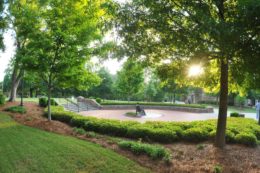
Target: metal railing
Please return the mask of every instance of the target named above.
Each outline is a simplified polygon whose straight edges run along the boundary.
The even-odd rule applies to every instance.
[[[77,111],[80,112],[80,107],[79,102],[74,102],[70,99],[69,98],[65,98],[65,99],[67,102],[67,108],[69,108],[69,104],[72,104],[76,106],[77,107]]]

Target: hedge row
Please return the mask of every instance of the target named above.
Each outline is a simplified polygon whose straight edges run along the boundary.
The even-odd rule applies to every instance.
[[[104,134],[115,136],[137,139],[141,138],[146,141],[151,141],[165,143],[169,143],[179,141],[197,142],[201,142],[207,140],[213,139],[215,135],[216,124],[216,120],[199,121],[191,122],[151,122],[141,123],[134,121],[124,121],[104,119],[100,119],[93,117],[85,117],[72,112],[64,111],[63,107],[52,107],[52,118],[69,124],[74,127],[84,128],[87,131],[92,131]],[[245,144],[251,146],[257,145],[257,140],[260,140],[260,127],[255,120],[251,119],[241,118],[228,118],[226,138],[227,142],[232,143],[238,143]]]
[[[138,155],[142,154],[146,154],[147,155],[153,159],[162,159],[166,161],[169,161],[171,157],[170,152],[165,148],[161,146],[154,145],[142,143],[141,142],[127,141],[120,141],[119,143],[118,141],[118,146],[123,149],[128,150],[129,150],[135,154]]]
[[[151,106],[171,106],[180,107],[197,108],[206,108],[206,106],[205,105],[193,104],[176,104],[170,103],[154,102],[134,102],[118,101],[105,101],[100,103],[102,104],[100,105],[135,105],[137,104]]]

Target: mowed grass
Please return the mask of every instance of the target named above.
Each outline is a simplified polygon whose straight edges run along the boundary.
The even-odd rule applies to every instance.
[[[71,137],[59,135],[20,125],[15,122],[8,116],[0,112],[0,173],[14,173],[12,172],[20,173],[60,173],[58,172],[67,173],[79,172],[96,173],[135,173],[149,172],[148,170],[140,166],[134,162],[112,151],[92,143]]]
[[[244,107],[232,106],[228,106],[228,111],[232,112],[245,113],[256,113],[256,109],[253,107]],[[214,105],[206,104],[204,105],[207,106],[212,107],[217,109],[219,108],[218,105]]]

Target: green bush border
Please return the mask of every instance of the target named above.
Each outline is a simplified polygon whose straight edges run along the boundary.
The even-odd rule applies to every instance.
[[[172,160],[170,159],[171,155],[169,151],[165,148],[161,146],[148,144],[143,143],[139,142],[131,141],[120,141],[119,143],[118,141],[118,146],[123,149],[128,150],[137,155],[145,154],[153,159],[162,159],[166,161]]]
[[[52,118],[69,124],[74,127],[82,128],[87,131],[91,131],[103,134],[109,135],[129,138],[134,139],[139,139],[141,138],[146,141],[150,141],[164,143],[170,143],[179,141],[198,142],[202,142],[208,140],[213,139],[215,135],[216,125],[216,120],[197,121],[191,122],[151,122],[141,123],[134,121],[124,121],[105,119],[100,119],[93,117],[85,117],[72,112],[64,111],[63,107],[56,106],[52,108]],[[237,143],[244,144],[250,146],[256,146],[258,141],[260,138],[260,127],[255,120],[251,119],[243,118],[228,118],[227,125],[227,129],[226,138],[227,142],[232,143]]]

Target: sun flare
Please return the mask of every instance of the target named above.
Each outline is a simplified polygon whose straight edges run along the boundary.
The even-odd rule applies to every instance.
[[[193,65],[189,68],[189,72],[188,75],[191,76],[197,76],[203,73],[203,68],[199,65]]]

